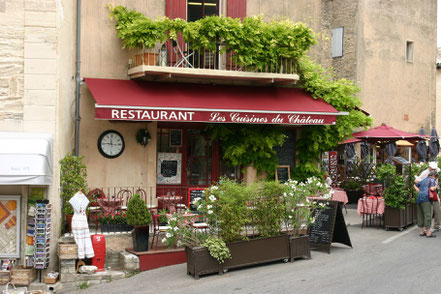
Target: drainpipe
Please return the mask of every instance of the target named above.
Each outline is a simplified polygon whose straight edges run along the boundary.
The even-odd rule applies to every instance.
[[[79,156],[79,134],[80,112],[80,85],[81,81],[80,74],[80,58],[81,36],[81,0],[77,0],[77,23],[76,46],[76,61],[75,84],[75,149],[74,147],[75,152],[75,156]]]

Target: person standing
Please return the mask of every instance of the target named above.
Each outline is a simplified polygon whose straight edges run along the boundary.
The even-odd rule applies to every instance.
[[[433,208],[434,221],[433,223],[432,232],[438,231],[440,230],[441,218],[441,209],[439,197],[438,196],[438,200],[433,202],[432,206]],[[436,189],[437,195],[439,195],[438,186],[439,188],[438,181],[438,173],[436,173],[434,177],[436,185]]]
[[[417,209],[417,223],[420,228],[420,236],[426,236],[429,238],[436,237],[430,229],[432,220],[432,201],[429,200],[429,189],[435,192],[436,188],[435,177],[436,171],[431,171],[428,177],[419,182],[414,184],[414,187],[418,193],[416,201]]]
[[[441,207],[439,201],[437,201],[433,203],[433,210],[434,222],[433,226],[431,230],[434,231],[439,231],[441,224]],[[421,174],[415,179],[415,183],[417,183],[424,179],[428,177],[429,173],[433,171],[440,172],[440,170],[438,167],[437,162],[431,161],[433,162],[429,162],[429,164],[428,168],[421,172]],[[436,177],[436,186],[438,189],[438,177]]]

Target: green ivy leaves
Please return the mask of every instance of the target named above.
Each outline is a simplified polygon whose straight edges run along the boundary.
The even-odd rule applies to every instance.
[[[215,52],[220,45],[222,53],[234,52],[232,62],[237,63],[239,67],[245,67],[249,70],[260,71],[265,71],[269,65],[280,65],[282,58],[288,58],[294,64],[316,41],[311,29],[302,23],[294,23],[288,19],[277,21],[265,22],[262,17],[247,17],[242,20],[228,17],[209,16],[190,23],[180,19],[169,19],[165,17],[153,20],[135,11],[122,6],[114,6],[108,5],[111,19],[117,20],[115,26],[117,35],[123,42],[123,48],[153,48],[158,43],[164,43],[167,39],[177,40],[180,32],[191,49]],[[284,64],[285,68],[293,74],[294,66]]]

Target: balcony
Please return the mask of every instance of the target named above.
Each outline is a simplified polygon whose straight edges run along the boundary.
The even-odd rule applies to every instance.
[[[188,43],[180,42],[176,42],[170,40],[163,44],[156,44],[155,48],[140,50],[131,50],[128,74],[131,79],[139,79],[149,81],[181,82],[211,84],[251,85],[258,85],[267,86],[271,85],[280,86],[292,86],[299,80],[299,76],[295,72],[295,61],[291,58],[280,58],[280,62],[276,64],[269,64],[262,71],[251,67],[237,66],[234,61],[236,59],[233,53],[222,53],[220,45],[215,52],[203,49],[192,50]]]

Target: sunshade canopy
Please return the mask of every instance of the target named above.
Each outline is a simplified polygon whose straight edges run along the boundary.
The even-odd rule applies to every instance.
[[[391,143],[400,140],[421,140],[426,138],[426,136],[405,132],[386,125],[387,124],[382,124],[382,125],[366,131],[357,132],[352,134],[353,137],[360,139],[383,146],[383,145]]]
[[[302,125],[331,125],[336,123],[336,116],[348,114],[338,111],[322,99],[315,99],[308,93],[301,89],[293,88],[212,85],[147,82],[143,81],[84,78],[96,102],[95,109],[95,118],[109,120],[142,121],[165,121],[198,122],[275,124]]]

